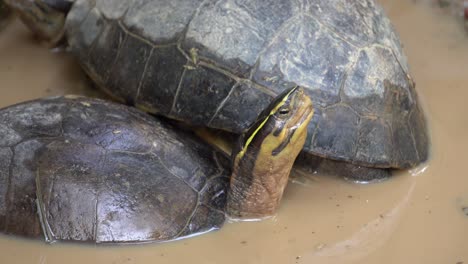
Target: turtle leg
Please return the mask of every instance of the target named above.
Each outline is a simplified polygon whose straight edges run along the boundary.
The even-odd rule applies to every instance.
[[[56,44],[62,39],[64,30],[65,18],[67,11],[67,4],[70,1],[44,0],[4,0],[7,5],[17,12],[23,22],[35,33],[42,39],[52,44]]]

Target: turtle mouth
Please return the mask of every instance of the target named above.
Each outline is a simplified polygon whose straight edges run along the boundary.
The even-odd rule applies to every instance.
[[[301,90],[294,96],[293,101],[295,105],[294,109],[296,109],[292,119],[287,128],[289,130],[301,130],[304,126],[307,127],[309,121],[312,117],[314,113],[313,105],[311,99],[307,96],[303,90]]]
[[[307,124],[312,117],[314,113],[314,110],[311,103],[310,106],[311,107],[306,107],[303,112],[298,123],[298,125],[299,127],[305,125],[307,126]]]

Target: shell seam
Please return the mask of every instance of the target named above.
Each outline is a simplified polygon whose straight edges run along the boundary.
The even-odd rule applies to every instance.
[[[155,48],[153,46],[152,48],[149,55],[148,54],[148,59],[147,59],[142,73],[141,78],[138,85],[137,91],[135,97],[135,102],[138,101],[138,100],[140,93],[141,88],[144,82],[145,78],[147,74],[148,68],[148,66],[150,62],[151,57],[153,54]]]
[[[187,229],[194,217],[196,212],[198,211],[198,207],[200,206],[200,193],[197,192],[197,201],[191,214],[188,220],[184,226],[172,239],[174,239],[180,237],[181,234]]]
[[[116,69],[117,62],[119,58],[124,45],[125,45],[128,39],[129,34],[121,27],[125,34],[125,36],[123,40],[120,44],[118,49],[114,60],[110,67],[110,69],[109,74],[104,82],[107,83],[110,77],[114,71],[115,67]]]
[[[171,108],[168,115],[171,116],[176,107],[176,105],[182,85],[183,82],[186,74],[187,69],[185,67],[181,75],[176,92],[174,96],[174,97]]]
[[[315,15],[307,13],[303,13],[303,15],[312,19],[317,22],[320,26],[334,34],[335,36],[345,42],[354,47],[358,49],[363,48],[349,40],[344,37],[338,32],[331,27],[323,23],[317,18],[316,19]]]
[[[250,73],[249,76],[249,80],[252,80],[254,75],[256,71],[259,66],[261,59],[266,52],[286,29],[297,20],[298,20],[302,13],[298,13],[300,14],[295,15],[284,21],[282,25],[278,27],[277,31],[266,44],[259,53],[253,68]]]
[[[169,47],[177,45],[177,42],[173,42],[165,44],[156,44],[148,39],[139,35],[135,33],[134,33],[127,28],[122,20],[117,20],[119,25],[126,34],[141,41],[150,46],[154,48],[162,48]]]
[[[219,113],[223,108],[227,102],[233,92],[239,85],[240,84],[236,82],[232,87],[229,92],[228,94],[223,100],[218,107],[213,115],[210,119],[208,123],[207,122],[207,126],[210,126],[213,121],[217,116]]]
[[[198,194],[199,191],[186,181],[186,180],[175,174],[171,171],[169,169],[166,165],[161,159],[159,156],[152,152],[149,152],[149,155],[151,155],[157,158],[162,166],[172,175],[183,182],[187,185],[194,191]]]
[[[192,16],[187,23],[187,25],[185,31],[179,41],[178,44],[182,44],[180,43],[185,39],[189,28],[194,19],[199,15],[201,8],[201,7],[205,5],[209,0],[204,0],[202,1],[201,1],[199,6],[195,9],[195,11]],[[215,5],[221,1],[222,0],[218,0],[215,4]]]

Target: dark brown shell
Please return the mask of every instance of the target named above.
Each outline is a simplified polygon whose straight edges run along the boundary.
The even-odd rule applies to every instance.
[[[381,7],[370,0],[313,0],[307,1],[247,0],[82,0],[76,2],[67,17],[66,30],[71,49],[79,58],[85,70],[101,87],[119,99],[149,111],[194,124],[218,128],[237,133],[245,131],[275,95],[294,84],[301,85],[307,90],[315,105],[316,113],[309,127],[309,135],[304,151],[324,157],[370,167],[393,168],[405,168],[414,166],[427,159],[430,145],[425,118],[398,37]]]
[[[100,243],[166,241],[217,229],[224,224],[224,209],[229,173],[227,158],[190,134],[176,129],[133,108],[94,99],[67,97],[59,97],[28,102],[0,110],[0,232],[31,237],[43,237],[48,241],[88,241]]]

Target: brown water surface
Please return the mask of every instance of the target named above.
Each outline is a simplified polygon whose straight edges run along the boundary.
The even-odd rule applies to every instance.
[[[0,263],[15,263],[59,264],[66,263],[234,263],[403,263],[468,263],[468,217],[461,208],[468,207],[468,174],[466,170],[468,139],[468,39],[461,26],[451,17],[409,0],[385,0],[381,1],[401,36],[419,93],[426,105],[432,133],[433,155],[431,163],[411,172],[404,172],[383,183],[371,185],[358,185],[322,175],[306,175],[296,170],[294,179],[288,186],[280,211],[275,219],[261,222],[231,223],[218,232],[170,243],[122,247],[51,244],[0,236]],[[76,63],[69,55],[51,52],[39,45],[19,22],[15,20],[0,36],[0,107],[43,96],[71,93],[93,95],[97,92],[85,88],[88,84]]]

